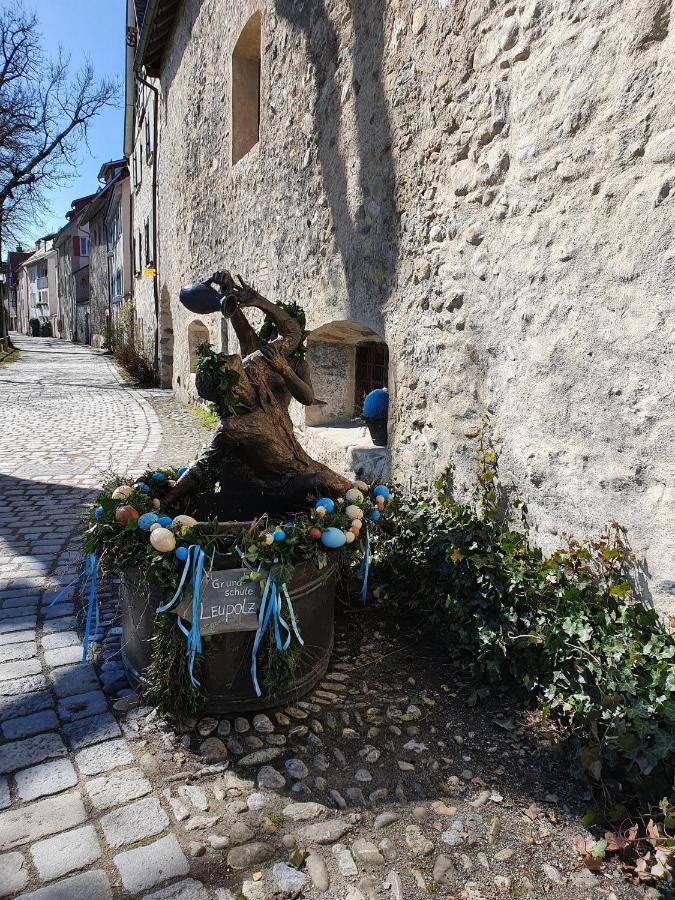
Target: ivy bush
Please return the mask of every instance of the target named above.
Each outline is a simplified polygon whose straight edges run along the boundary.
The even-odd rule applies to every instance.
[[[655,802],[673,794],[675,753],[675,638],[655,611],[638,600],[631,577],[636,564],[623,527],[613,522],[595,542],[569,539],[567,545],[548,556],[531,544],[519,503],[501,504],[496,455],[485,432],[480,434],[477,451],[478,473],[472,497],[464,503],[452,498],[441,479],[433,497],[398,498],[390,510],[390,535],[380,541],[375,572],[390,603],[414,609],[454,654],[465,655],[477,680],[507,681],[536,699],[544,713],[566,726],[577,760],[607,806],[617,802],[633,805]]]

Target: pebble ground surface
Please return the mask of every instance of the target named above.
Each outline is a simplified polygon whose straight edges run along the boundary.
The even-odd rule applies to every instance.
[[[644,896],[612,866],[597,876],[580,867],[571,845],[584,808],[583,787],[570,779],[553,734],[496,691],[469,705],[473,687],[460,663],[389,622],[374,608],[347,607],[338,615],[336,651],[324,682],[294,706],[248,717],[208,717],[172,726],[160,719],[127,685],[119,657],[121,634],[115,584],[102,585],[102,611],[93,664],[81,665],[81,612],[77,591],[52,608],[55,591],[80,571],[77,521],[107,470],[140,472],[147,466],[188,462],[208,436],[190,410],[174,402],[167,392],[137,390],[124,383],[108,357],[82,347],[50,339],[16,338],[21,358],[0,368],[0,881],[0,896],[50,900],[103,900],[126,897],[162,900],[257,900],[274,897],[406,900],[427,895],[474,900],[500,897],[603,898],[611,900]]]

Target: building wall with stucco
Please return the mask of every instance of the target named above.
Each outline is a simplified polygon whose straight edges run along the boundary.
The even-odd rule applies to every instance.
[[[389,472],[407,489],[423,489],[453,460],[459,485],[472,478],[471,442],[488,414],[501,455],[501,474],[526,500],[535,539],[548,549],[561,541],[564,530],[588,535],[614,519],[626,523],[635,551],[647,560],[647,593],[664,608],[675,609],[673,470],[673,339],[675,130],[672,125],[674,32],[667,9],[648,0],[620,0],[605,4],[552,0],[466,3],[452,0],[326,0],[311,5],[284,0],[184,0],[165,50],[159,82],[159,288],[173,328],[172,383],[179,397],[191,396],[188,329],[193,318],[176,302],[180,286],[226,266],[240,272],[272,299],[296,300],[305,307],[310,331],[333,322],[334,368],[325,383],[339,382],[346,348],[364,339],[388,344],[391,406],[388,457]],[[261,14],[260,131],[258,142],[233,165],[232,59],[239,37],[253,14]],[[326,421],[308,426],[302,410],[294,412],[307,444],[338,460]],[[217,347],[228,341],[221,322],[213,315],[202,322]],[[338,427],[346,444],[365,452],[361,434]],[[316,353],[325,369],[331,346]]]

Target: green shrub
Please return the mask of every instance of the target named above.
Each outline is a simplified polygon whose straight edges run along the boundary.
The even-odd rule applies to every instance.
[[[624,529],[614,522],[596,541],[571,541],[548,557],[529,543],[526,524],[513,524],[518,503],[501,508],[496,470],[497,458],[483,433],[478,446],[478,474],[472,498],[461,504],[447,495],[441,483],[434,498],[397,499],[391,513],[393,532],[380,541],[375,571],[390,602],[413,608],[455,654],[465,655],[476,678],[510,683],[536,698],[544,712],[566,726],[578,761],[591,781],[616,802],[653,802],[673,792],[675,749],[675,639],[654,611],[638,600],[631,581],[635,563]]]
[[[41,323],[40,328],[40,336],[45,337],[53,337],[53,333],[52,326],[51,322],[45,322]]]

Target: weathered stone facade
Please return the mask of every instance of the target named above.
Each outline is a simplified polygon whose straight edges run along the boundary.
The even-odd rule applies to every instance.
[[[279,0],[184,0],[164,53],[160,76],[158,184],[160,292],[170,303],[174,331],[173,384],[182,397],[189,389],[188,314],[176,303],[180,285],[226,266],[241,272],[273,299],[297,299],[307,310],[309,328],[340,320],[364,326],[388,343],[391,472],[407,488],[421,488],[453,459],[460,483],[472,474],[470,445],[482,416],[489,413],[501,451],[501,472],[524,495],[538,539],[548,547],[560,541],[562,529],[588,534],[615,518],[628,525],[634,548],[648,560],[648,590],[663,608],[675,606],[673,472],[673,334],[675,138],[671,65],[675,44],[669,4],[650,0],[481,2],[382,0],[325,0],[313,4]],[[232,166],[231,81],[233,49],[248,20],[258,11],[262,16],[259,142]],[[204,323],[219,346],[221,325],[214,317]]]

